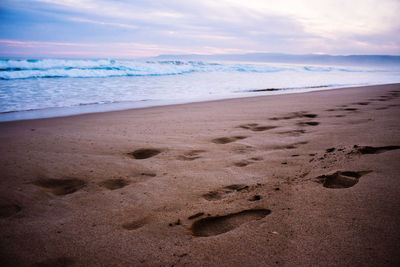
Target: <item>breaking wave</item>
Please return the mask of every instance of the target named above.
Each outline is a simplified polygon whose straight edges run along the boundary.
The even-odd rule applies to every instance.
[[[171,61],[135,61],[123,60],[101,59],[94,60],[54,59],[0,59],[0,79],[5,80],[39,78],[97,78],[127,76],[154,76],[179,75],[196,72],[246,72],[265,73],[272,72],[295,71],[329,72],[333,71],[356,72],[365,72],[366,70],[347,68],[321,67],[316,66],[290,67],[286,67],[281,65],[265,64],[250,64],[242,63],[238,64],[220,63],[211,63],[200,61],[181,61],[177,60]],[[375,72],[380,70],[371,70]]]

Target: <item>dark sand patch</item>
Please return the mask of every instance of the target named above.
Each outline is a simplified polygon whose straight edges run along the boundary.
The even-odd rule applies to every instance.
[[[251,201],[258,201],[262,199],[263,198],[259,195],[255,195],[253,196],[248,200]]]
[[[303,114],[303,117],[310,118],[315,118],[319,115],[315,114],[310,114],[306,113],[308,114]]]
[[[277,146],[273,147],[273,149],[296,149],[299,145],[303,145],[308,144],[308,141],[302,141],[304,142],[299,142],[285,145]]]
[[[21,211],[22,209],[19,205],[7,202],[3,202],[5,203],[0,203],[0,218],[5,218],[10,217],[15,214]]]
[[[189,221],[190,220],[200,217],[204,215],[204,212],[201,212],[197,213],[188,217]]]
[[[302,126],[316,126],[320,124],[319,122],[312,121],[309,121],[305,122],[298,122],[297,125]]]
[[[306,133],[306,130],[302,129],[295,129],[297,130],[292,130],[280,132],[277,133],[280,134],[286,134],[294,136],[298,136],[302,134]]]
[[[205,150],[192,150],[178,156],[177,159],[185,161],[192,161],[196,159],[200,158],[202,157],[198,155],[201,153],[206,152]]]
[[[244,167],[250,164],[251,164],[251,162],[244,160],[242,161],[241,161],[234,163],[235,166],[240,167]]]
[[[269,119],[271,120],[286,120],[298,118],[314,118],[318,116],[319,115],[315,114],[304,112],[293,112],[295,113],[291,113],[288,115],[280,117],[275,117]]]
[[[294,145],[285,145],[287,146],[275,147],[277,149],[295,149],[298,147]]]
[[[202,195],[203,197],[204,198],[209,201],[213,201],[222,199],[226,197],[226,195],[236,192],[238,192],[249,188],[249,186],[242,184],[232,184],[216,190],[214,190]]]
[[[120,178],[116,179],[109,179],[102,182],[99,185],[106,188],[110,190],[114,190],[122,188],[129,184],[129,181],[122,179],[123,178]]]
[[[191,161],[201,158],[200,156],[190,156],[180,155],[176,158],[179,160],[186,161]]]
[[[207,152],[204,150],[191,150],[185,153],[186,156],[195,156],[201,153]]]
[[[127,154],[129,155],[136,159],[146,159],[157,155],[162,152],[160,151],[162,150],[154,149],[142,148],[144,149],[139,149],[129,153]]]
[[[354,148],[357,150],[354,152],[364,154],[379,154],[388,151],[400,149],[400,146],[384,146],[380,147],[364,146],[359,146],[355,145]]]
[[[277,128],[277,126],[259,126],[251,128],[252,131],[264,131],[272,129]]]
[[[202,195],[204,199],[208,200],[209,201],[219,200],[223,198],[223,195],[228,194],[233,192],[231,191],[226,192],[222,191],[211,191],[207,193]]]
[[[181,225],[181,221],[182,220],[178,219],[177,220],[173,222],[168,224],[170,227],[175,226]]]
[[[142,176],[155,177],[158,175],[154,173],[141,173]]]
[[[236,162],[235,161],[234,166],[240,167],[244,167],[257,161],[259,161],[263,160],[263,157],[253,157],[247,160],[242,160],[238,162]]]
[[[360,177],[371,172],[372,171],[356,171],[358,172],[352,171],[338,171],[334,173],[329,175],[324,175],[317,177],[318,181],[323,184],[324,187],[329,188],[335,189],[348,188],[353,186],[358,183]]]
[[[237,154],[247,154],[252,152],[255,151],[255,148],[251,146],[245,145],[240,146],[242,147],[237,147],[233,149],[232,148],[232,152],[236,153]]]
[[[253,131],[264,131],[272,129],[277,128],[277,126],[260,126],[256,123],[252,123],[248,124],[237,126],[244,129],[247,129]]]
[[[142,227],[146,224],[146,220],[142,219],[140,220],[139,220],[131,222],[126,223],[122,225],[123,228],[127,230],[134,230],[138,229]]]
[[[271,211],[267,209],[249,209],[251,210],[246,210],[236,213],[229,214],[224,216],[209,217],[201,219],[193,223],[191,229],[194,236],[200,237],[204,237],[213,236],[225,233],[230,231],[238,227],[243,224],[251,221],[263,219],[263,218],[271,213]]]
[[[238,126],[239,127],[245,129],[250,129],[254,127],[256,127],[260,124],[256,123],[248,123],[250,124],[246,124]]]
[[[246,136],[234,136],[232,137],[224,137],[213,139],[212,142],[218,144],[225,144],[230,143],[235,141],[240,140],[247,138]]]
[[[52,179],[49,178],[45,179],[40,179],[32,183],[35,185],[43,188],[55,195],[65,195],[73,193],[84,187],[87,184],[83,180],[75,178],[63,179]]]
[[[35,267],[61,267],[74,265],[75,261],[73,258],[69,257],[57,257],[59,258],[50,259],[40,262],[36,263],[31,266]]]
[[[242,184],[231,184],[233,185],[229,185],[223,188],[225,188],[230,190],[239,191],[244,190],[249,188],[249,186]]]

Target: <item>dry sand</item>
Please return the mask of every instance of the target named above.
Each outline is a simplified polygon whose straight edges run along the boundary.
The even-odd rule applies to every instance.
[[[341,89],[308,93],[236,99],[37,120],[0,123],[0,195],[0,265],[27,266],[185,266],[287,266],[302,265],[345,266],[400,265],[400,84]]]

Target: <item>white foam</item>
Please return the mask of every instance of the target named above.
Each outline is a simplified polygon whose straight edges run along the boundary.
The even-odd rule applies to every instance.
[[[355,68],[335,66],[322,66],[291,64],[243,63],[215,63],[184,61],[117,61],[105,59],[101,60],[70,60],[44,59],[35,61],[21,60],[0,60],[0,93],[0,112],[21,111],[73,107],[75,112],[91,109],[95,106],[111,103],[122,106],[122,103],[140,103],[144,105],[162,104],[237,97],[327,89],[340,86],[396,83],[400,82],[399,70],[384,70],[369,68]],[[279,91],[262,91],[258,90],[276,87]],[[45,78],[47,77],[63,77],[61,78]],[[143,100],[150,100],[143,104]]]

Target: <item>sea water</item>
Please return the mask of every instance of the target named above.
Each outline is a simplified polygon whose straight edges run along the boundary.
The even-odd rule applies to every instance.
[[[135,108],[210,100],[261,95],[282,94],[331,89],[341,87],[393,83],[400,83],[400,66],[336,66],[301,64],[246,62],[218,62],[167,60],[153,60],[71,59],[0,59],[0,121],[40,118]]]

